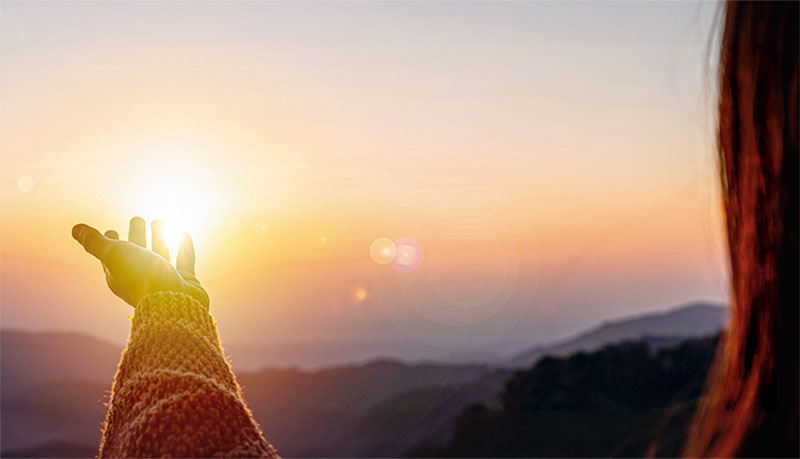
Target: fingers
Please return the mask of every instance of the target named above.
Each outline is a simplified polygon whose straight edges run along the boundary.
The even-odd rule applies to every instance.
[[[119,237],[118,233],[114,230],[107,230],[104,234],[104,235],[107,239],[114,240],[119,240]],[[105,260],[102,264],[106,276],[110,276],[111,274],[109,269],[107,266]]]
[[[83,246],[86,251],[94,256],[101,261],[104,261],[114,241],[106,238],[100,232],[94,228],[84,224],[76,224],[72,230],[72,236]]]
[[[128,240],[133,243],[146,248],[146,224],[145,220],[140,217],[133,217],[130,221],[129,227]]]
[[[154,220],[151,225],[152,250],[166,259],[169,260],[169,250],[164,237],[164,223],[160,220]]]
[[[180,271],[186,271],[193,275],[195,274],[194,266],[195,264],[195,255],[193,242],[189,234],[184,233],[178,251],[176,262],[176,268]]]

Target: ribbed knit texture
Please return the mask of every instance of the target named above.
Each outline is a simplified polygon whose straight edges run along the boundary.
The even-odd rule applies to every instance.
[[[224,357],[214,321],[204,306],[188,295],[170,292],[148,294],[136,308],[127,348],[123,353],[114,381],[99,452],[99,457],[278,457],[277,452],[264,438],[245,402],[230,366]]]

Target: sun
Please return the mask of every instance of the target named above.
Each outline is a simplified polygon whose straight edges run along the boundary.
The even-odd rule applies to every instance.
[[[192,234],[192,232],[187,230],[186,231],[179,229],[190,226],[184,221],[165,221],[164,236],[170,251],[172,257],[176,256],[184,233]]]
[[[133,188],[134,212],[149,221],[158,219],[163,221],[165,225],[165,236],[170,252],[171,259],[175,257],[181,240],[184,233],[189,233],[195,240],[202,238],[211,217],[211,213],[215,206],[214,192],[198,178],[202,177],[189,173],[177,174],[173,172],[169,174],[149,174],[141,176]]]

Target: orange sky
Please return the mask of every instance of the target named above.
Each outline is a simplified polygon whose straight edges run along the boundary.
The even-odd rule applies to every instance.
[[[198,249],[198,274],[212,296],[212,308],[226,341],[410,340],[457,348],[506,340],[547,341],[608,317],[659,309],[695,300],[726,298],[726,269],[715,180],[705,62],[713,5],[700,3],[503,4],[391,3],[61,3],[3,2],[0,21],[2,192],[0,288],[2,327],[84,330],[120,342],[126,335],[130,310],[104,288],[101,268],[70,239],[69,229],[76,221],[125,232],[128,217],[163,218],[176,229],[192,232]],[[414,237],[425,250],[425,263],[414,273],[398,273],[369,259],[369,243],[380,237]]]

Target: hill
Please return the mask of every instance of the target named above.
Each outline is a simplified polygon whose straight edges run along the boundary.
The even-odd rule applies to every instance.
[[[594,328],[570,338],[549,345],[537,346],[517,354],[502,364],[509,367],[526,367],[534,364],[545,356],[565,356],[581,351],[594,351],[607,345],[649,338],[671,338],[672,343],[683,339],[715,335],[727,325],[727,308],[705,303],[697,303],[659,313],[649,314],[602,323]]]
[[[112,381],[122,351],[120,347],[99,339],[76,332],[38,332],[4,329],[0,333],[0,362],[2,366],[1,380],[2,388],[2,400],[13,399],[17,400],[35,391],[35,387],[44,382],[63,381]]]
[[[418,363],[413,364],[387,360],[379,360],[364,364],[342,366],[320,370],[268,369],[252,372],[237,370],[237,376],[249,405],[262,428],[285,457],[338,456],[393,457],[401,455],[426,438],[431,442],[442,444],[450,438],[457,415],[470,404],[492,401],[502,392],[504,382],[512,372],[507,361],[495,366]],[[76,333],[41,333],[1,330],[0,337],[2,347],[0,374],[2,378],[1,431],[2,455],[51,455],[63,445],[65,455],[96,448],[108,393],[121,349],[117,346]],[[612,342],[645,335],[644,344],[650,350],[668,348],[685,340],[683,336],[659,336],[666,332],[697,333],[717,328],[723,321],[723,308],[698,305],[665,313],[606,323],[573,339],[535,350],[538,354],[519,357],[521,362],[550,354],[561,355],[577,350],[597,348]]]
[[[412,365],[388,361],[381,361],[365,365],[309,372],[293,370],[267,370],[254,374],[239,375],[248,402],[262,428],[283,455],[295,457],[396,457],[435,430],[444,429],[449,435],[449,422],[458,411],[468,404],[495,396],[508,372],[492,371],[476,366]]]
[[[40,444],[28,449],[12,450],[3,453],[3,457],[24,458],[36,458],[40,457],[47,458],[51,457],[66,458],[82,458],[93,457],[97,455],[98,449],[97,445],[88,445],[75,443],[67,441],[53,441]]]
[[[397,456],[417,442],[421,434],[404,439],[404,431],[422,428],[427,433],[426,425],[438,428],[467,404],[496,394],[483,392],[482,380],[487,371],[484,367],[427,364],[413,365],[389,360],[316,371],[273,369],[254,373],[238,372],[237,376],[249,405],[262,428],[286,456],[345,456],[368,455],[367,450],[386,456]],[[100,429],[106,409],[105,405],[119,351],[92,338],[63,334],[29,334],[12,331],[4,341],[3,352],[13,358],[0,360],[3,396],[0,406],[2,456],[67,456],[91,450],[93,455],[100,440]],[[401,410],[408,423],[397,426],[387,422]],[[416,391],[426,392],[426,403],[407,403],[420,398],[403,396]],[[437,410],[440,405],[444,406],[444,415],[435,416],[426,424],[417,421]],[[66,362],[86,371],[86,381]],[[490,386],[496,388],[507,374],[503,372]],[[383,425],[370,435],[363,433],[376,425]],[[14,394],[6,394],[7,384]],[[58,346],[59,338],[63,338],[63,346]],[[17,349],[8,349],[11,342]]]
[[[678,457],[685,443],[694,410],[714,354],[717,338],[688,340],[680,345],[654,352],[647,343],[633,342],[609,346],[590,354],[581,352],[568,358],[547,357],[531,368],[517,371],[506,381],[495,406],[479,403],[466,408],[457,418],[454,433],[447,443],[437,445],[435,440],[425,440],[407,454],[412,456],[425,457]]]

